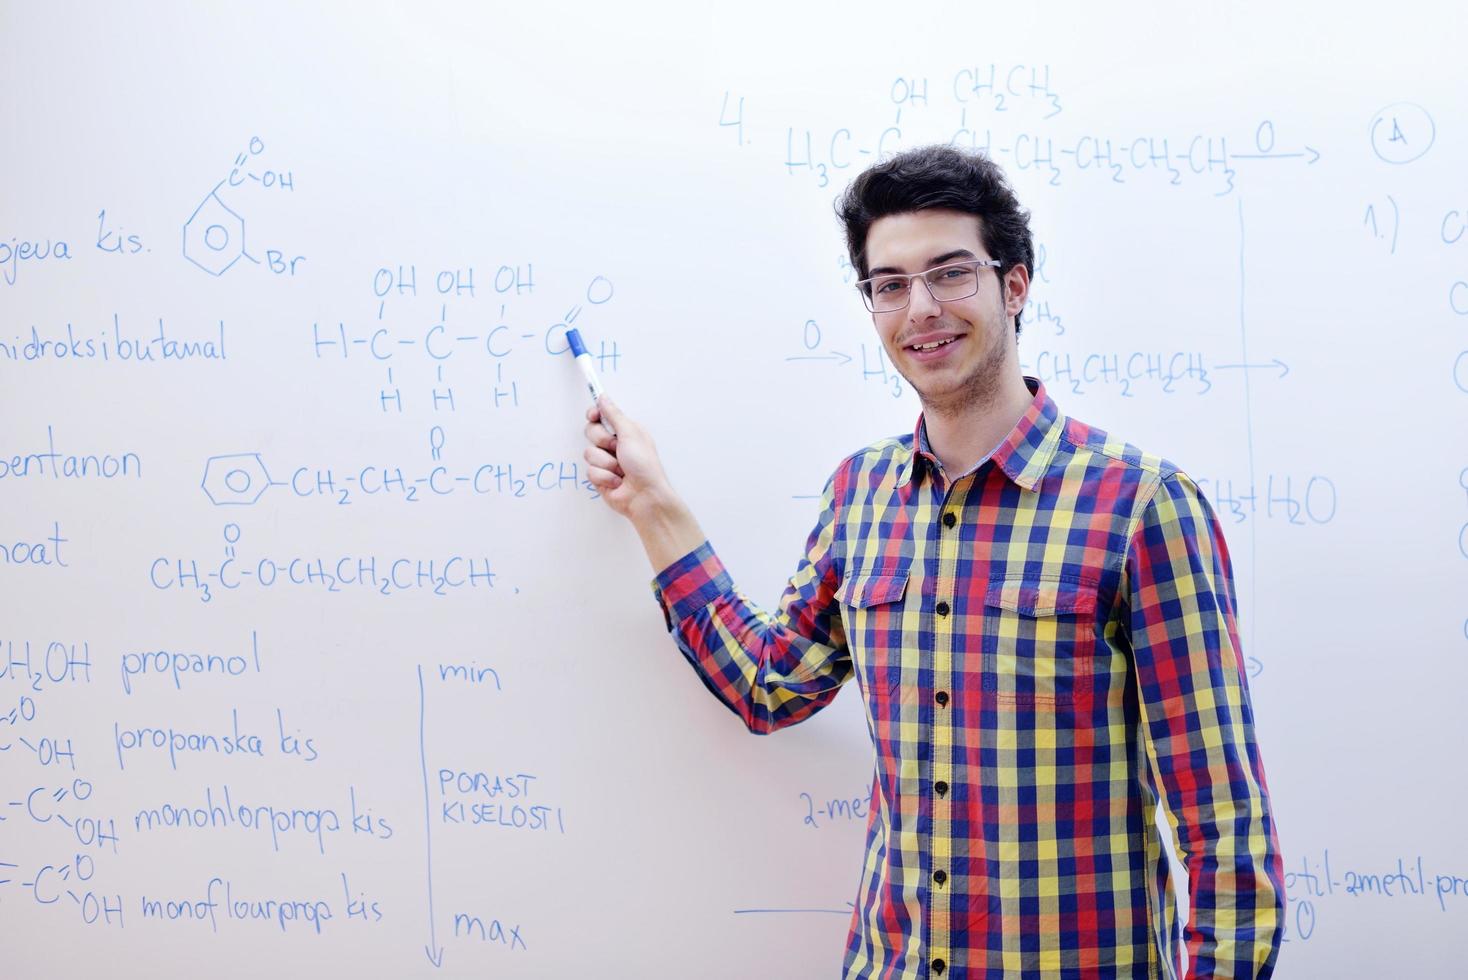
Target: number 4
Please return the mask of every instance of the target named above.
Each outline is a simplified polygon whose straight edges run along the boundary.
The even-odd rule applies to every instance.
[[[719,122],[719,126],[735,126],[738,139],[738,145],[744,145],[742,129],[743,104],[744,100],[742,96],[738,98],[736,118],[730,120],[726,119],[730,94],[727,90],[723,98]]]

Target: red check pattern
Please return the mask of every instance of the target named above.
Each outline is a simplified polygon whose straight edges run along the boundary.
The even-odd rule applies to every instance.
[[[924,446],[922,422],[913,435],[878,443],[846,459],[830,479],[806,552],[774,613],[763,612],[739,593],[708,543],[663,571],[653,584],[680,648],[709,689],[758,734],[799,722],[828,703],[853,675],[861,688],[876,757],[864,866],[843,966],[846,979],[1181,977],[1181,942],[1187,946],[1187,977],[1269,977],[1278,954],[1283,902],[1282,870],[1238,639],[1231,564],[1217,519],[1195,484],[1176,467],[1060,414],[1037,380],[1028,379],[1034,402],[1007,439],[978,468],[951,481]],[[1164,797],[1188,874],[1191,918],[1181,931],[1169,892],[1169,870],[1152,811]]]

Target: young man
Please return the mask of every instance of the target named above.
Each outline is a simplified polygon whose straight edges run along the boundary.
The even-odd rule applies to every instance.
[[[1040,384],[1019,372],[1017,340],[1033,262],[1028,218],[991,160],[944,146],[906,152],[859,175],[838,205],[862,291],[887,355],[920,396],[923,410],[913,434],[876,443],[841,462],[828,484],[806,553],[773,615],[738,594],[691,514],[671,488],[646,431],[605,398],[587,414],[591,477],[611,507],[631,520],[658,575],[654,585],[681,650],[709,688],[758,733],[798,722],[825,705],[854,674],[866,705],[877,760],[864,869],[845,956],[845,978],[1176,978],[1181,958],[1165,853],[1152,817],[1164,795],[1188,872],[1191,918],[1185,929],[1189,977],[1269,977],[1276,961],[1283,908],[1282,869],[1238,643],[1231,565],[1216,518],[1194,483],[1171,464],[1061,414]],[[604,412],[618,436],[597,424]]]

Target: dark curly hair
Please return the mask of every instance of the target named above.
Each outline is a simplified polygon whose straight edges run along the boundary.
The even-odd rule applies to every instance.
[[[872,223],[885,216],[934,208],[952,209],[979,217],[983,244],[990,255],[1003,263],[996,271],[1001,280],[1013,267],[1021,265],[1033,276],[1033,241],[1029,226],[1030,212],[1021,208],[1000,166],[984,154],[940,144],[906,150],[863,171],[837,200],[835,209],[844,226],[850,260],[862,280],[870,275],[865,243]],[[1020,315],[1014,317],[1016,336],[1020,333]]]

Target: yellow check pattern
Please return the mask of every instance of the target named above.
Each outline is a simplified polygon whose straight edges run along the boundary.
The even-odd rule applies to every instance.
[[[1231,564],[1216,516],[1193,482],[1176,467],[1062,415],[1037,381],[1027,378],[1035,400],[1008,438],[976,470],[951,478],[924,446],[922,420],[913,435],[878,443],[846,459],[828,482],[816,528],[776,611],[764,612],[741,595],[708,543],[661,572],[653,584],[679,646],[708,688],[759,734],[796,723],[828,703],[852,676],[861,688],[876,758],[865,858],[844,961],[845,978],[1163,978],[1190,977],[1270,977],[1278,954],[1283,902],[1282,868],[1238,639]],[[1163,798],[1188,875],[1191,921],[1178,926],[1163,845],[1151,818]]]

